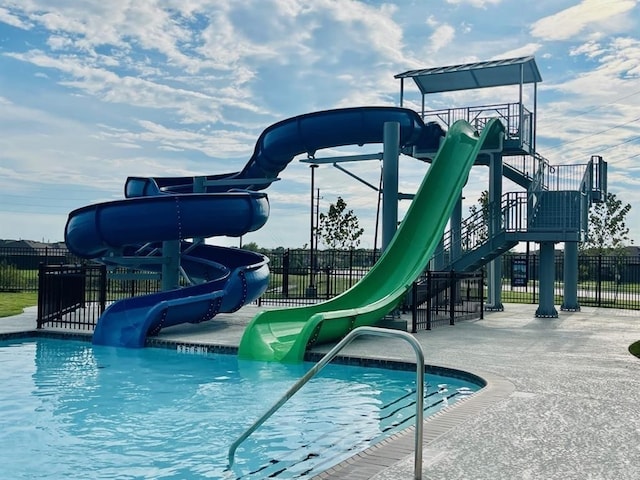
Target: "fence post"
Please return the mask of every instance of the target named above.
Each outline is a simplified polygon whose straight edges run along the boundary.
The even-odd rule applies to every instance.
[[[426,329],[431,331],[431,323],[432,317],[431,319],[432,309],[432,298],[433,294],[432,287],[432,277],[431,272],[429,269],[427,272],[427,310],[426,314],[427,318],[427,325]]]
[[[480,291],[480,319],[482,320],[484,317],[484,269],[480,268],[480,285],[479,287]]]
[[[450,325],[455,325],[455,291],[456,289],[455,274],[452,269],[449,273],[449,286],[450,292],[449,305]]]
[[[289,282],[289,275],[290,261],[289,248],[283,253],[282,268],[282,294],[283,298],[288,298]]]
[[[46,290],[44,286],[45,284],[45,265],[42,263],[39,264],[38,279],[38,298],[37,321],[37,329],[41,329],[43,325],[44,305],[45,301],[44,297]]]
[[[100,271],[99,286],[99,301],[100,305],[99,310],[101,316],[106,308],[107,290],[107,269],[106,265],[102,264],[101,263],[99,273]]]
[[[411,333],[417,333],[417,303],[418,299],[417,290],[418,290],[417,286],[417,282],[414,281],[412,284],[411,297],[411,306],[412,322]]]
[[[326,267],[325,265],[326,283],[326,298],[327,300],[331,298],[330,296],[331,294],[331,268],[328,264]]]
[[[534,273],[532,277],[533,281],[532,296],[532,304],[536,304],[537,303],[536,298],[536,288],[538,284],[538,273],[539,259],[539,255],[535,255],[533,259],[533,267]]]
[[[596,303],[599,308],[601,306],[602,284],[601,279],[602,281],[602,254],[599,254],[598,257],[596,281]]]
[[[348,289],[349,287],[350,289],[353,284],[353,271],[354,267],[353,263],[354,251],[354,247],[351,247],[350,251],[349,260],[349,278]]]

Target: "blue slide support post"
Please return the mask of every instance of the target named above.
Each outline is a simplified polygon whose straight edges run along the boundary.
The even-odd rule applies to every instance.
[[[383,157],[383,208],[382,251],[385,251],[393,238],[396,232],[398,220],[398,188],[399,166],[399,154],[400,124],[397,122],[385,122],[384,127],[383,136],[384,140]]]
[[[179,286],[180,272],[180,240],[168,240],[162,242],[162,249],[164,260],[162,266],[162,290],[167,291],[177,289]]]
[[[534,316],[541,318],[558,318],[558,313],[554,305],[555,256],[554,243],[553,241],[540,242],[539,275],[539,305]]]
[[[577,294],[578,276],[578,242],[565,242],[564,255],[564,270],[563,272],[564,288],[563,302],[561,306],[561,311],[580,311],[580,307]]]
[[[490,239],[498,233],[501,228],[501,213],[502,181],[503,171],[502,154],[495,152],[490,154],[489,168],[490,172],[489,197],[489,203],[491,210],[489,214],[490,221],[488,234]],[[503,311],[504,307],[501,300],[502,278],[502,260],[500,257],[491,261],[488,265],[488,297],[487,304],[485,308],[490,311]]]

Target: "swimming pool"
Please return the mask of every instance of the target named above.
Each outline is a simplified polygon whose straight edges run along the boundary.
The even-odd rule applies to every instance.
[[[331,364],[306,385],[277,413],[239,447],[233,469],[226,472],[227,452],[231,443],[313,365],[289,365],[242,361],[232,354],[192,354],[199,349],[174,350],[157,348],[129,349],[96,346],[80,341],[38,338],[0,341],[0,386],[0,461],[4,478],[115,478],[119,479],[150,478],[185,479],[208,478],[301,478],[313,476],[392,434],[412,425],[415,408],[415,372]],[[426,375],[425,416],[479,389],[478,385],[468,381],[434,375]]]

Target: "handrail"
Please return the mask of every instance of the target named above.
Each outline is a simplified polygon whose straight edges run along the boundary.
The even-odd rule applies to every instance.
[[[489,202],[470,216],[462,220],[459,229],[454,232],[459,235],[460,255],[455,257],[451,256],[448,262],[453,262],[462,256],[484,245],[497,235],[506,232],[522,232],[527,231],[527,225],[526,192],[507,192],[501,196],[499,209],[496,213],[495,202]],[[452,251],[454,230],[450,229],[444,232],[442,243],[444,248],[435,254],[433,258],[443,254],[447,248]],[[500,226],[497,231],[492,232],[492,236],[489,235],[488,227],[494,219],[497,214]]]
[[[424,386],[424,355],[421,345],[413,336],[406,332],[375,327],[362,326],[351,331],[302,377],[265,413],[235,441],[230,446],[228,456],[228,470],[232,467],[236,450],[241,443],[245,440],[295,394],[303,386],[325,366],[345,347],[355,338],[362,335],[370,335],[388,337],[401,337],[410,343],[416,354],[416,414],[415,437],[414,480],[422,480],[422,452],[423,430]]]

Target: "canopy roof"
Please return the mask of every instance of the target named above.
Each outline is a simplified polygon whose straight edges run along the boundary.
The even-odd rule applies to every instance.
[[[496,60],[473,63],[408,71],[395,75],[396,79],[413,78],[422,94],[434,93],[491,87],[541,82],[542,79],[533,56]]]

